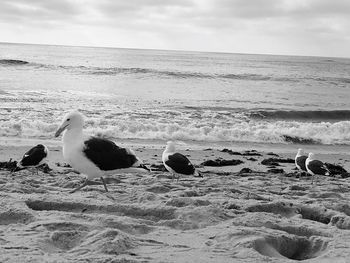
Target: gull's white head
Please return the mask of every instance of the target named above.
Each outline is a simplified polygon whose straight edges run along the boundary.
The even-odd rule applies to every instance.
[[[300,148],[298,150],[297,156],[301,156],[304,155],[304,150]]]
[[[166,147],[165,151],[170,152],[175,152],[175,143],[172,141],[168,141]]]
[[[65,116],[60,126],[56,132],[55,135],[55,137],[57,137],[65,130],[78,129],[82,129],[84,124],[84,118],[82,114],[77,111],[73,111],[65,115]]]
[[[315,160],[315,154],[310,152],[308,156],[308,159],[311,160]]]

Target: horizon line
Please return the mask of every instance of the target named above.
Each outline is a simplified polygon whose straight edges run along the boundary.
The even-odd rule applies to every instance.
[[[350,57],[342,56],[344,57],[338,56],[331,56],[309,55],[304,55],[288,54],[284,54],[262,53],[250,53],[240,52],[218,51],[205,51],[195,50],[173,49],[166,49],[148,48],[126,47],[101,46],[78,45],[60,44],[54,44],[32,43],[28,43],[12,42],[0,41],[0,44],[26,45],[52,46],[65,47],[74,47],[91,48],[95,48],[118,49],[139,50],[160,51],[183,52],[209,53],[224,54],[248,55],[260,55],[277,56],[281,56],[304,57],[313,57],[328,58],[349,59]]]

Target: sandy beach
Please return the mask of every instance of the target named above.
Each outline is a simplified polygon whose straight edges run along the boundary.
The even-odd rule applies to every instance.
[[[350,2],[345,0],[277,1],[152,0],[146,1],[26,0],[2,0],[0,7],[0,263],[289,263],[299,261],[310,263],[350,263]]]
[[[0,212],[0,262],[289,262],[302,260],[306,262],[349,262],[350,254],[350,186],[349,179],[338,177],[319,177],[317,185],[311,185],[311,178],[307,176],[299,177],[292,163],[281,163],[273,168],[260,163],[266,158],[286,159],[295,157],[295,145],[238,145],[224,148],[241,154],[233,154],[216,145],[212,147],[181,145],[179,150],[188,156],[203,174],[203,178],[183,177],[179,182],[172,180],[169,173],[161,170],[140,174],[120,174],[107,178],[109,192],[105,193],[102,185],[89,186],[73,194],[68,193],[85,179],[68,167],[61,167],[64,163],[59,143],[51,143],[50,148],[50,160],[49,165],[52,170],[48,173],[25,170],[12,174],[6,169],[0,170],[1,205]],[[145,144],[135,141],[123,141],[123,146],[129,145],[147,165],[160,166],[163,147],[160,142]],[[344,149],[334,146],[317,149],[323,160],[342,165],[347,169],[349,157]],[[8,145],[0,147],[1,161],[19,159],[29,146],[16,147]],[[199,165],[205,161],[220,158],[227,160],[243,160],[242,164],[235,166],[213,167]],[[273,171],[268,169],[282,169]]]

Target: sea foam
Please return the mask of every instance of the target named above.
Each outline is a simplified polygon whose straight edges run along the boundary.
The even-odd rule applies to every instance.
[[[350,121],[310,123],[291,121],[279,121],[275,122],[257,121],[237,121],[228,126],[221,123],[201,123],[197,121],[177,122],[154,120],[120,120],[100,118],[91,118],[87,123],[85,129],[87,133],[116,140],[121,139],[146,139],[169,140],[225,142],[253,142],[276,143],[295,143],[318,144],[350,144]],[[58,124],[41,121],[28,121],[24,120],[18,121],[13,121],[0,121],[1,127],[0,136],[6,137],[35,138],[52,139]]]

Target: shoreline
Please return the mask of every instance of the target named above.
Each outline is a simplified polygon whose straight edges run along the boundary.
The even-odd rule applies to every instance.
[[[246,141],[238,142],[220,141],[214,142],[214,141],[172,140],[181,145],[193,148],[197,150],[211,148],[215,149],[230,148],[234,148],[238,150],[244,150],[251,149],[262,150],[271,149],[280,153],[293,153],[297,148],[314,149],[322,153],[331,153],[350,154],[350,145],[338,144],[340,145],[328,144],[282,143],[276,143],[250,142]],[[52,146],[62,146],[61,137],[57,139],[35,138],[27,138],[5,137],[0,137],[0,147],[32,146],[39,143],[43,143]],[[157,146],[161,147],[166,145],[167,140],[155,139],[138,139],[132,138],[128,139],[120,138],[110,139],[118,145],[151,146]]]

